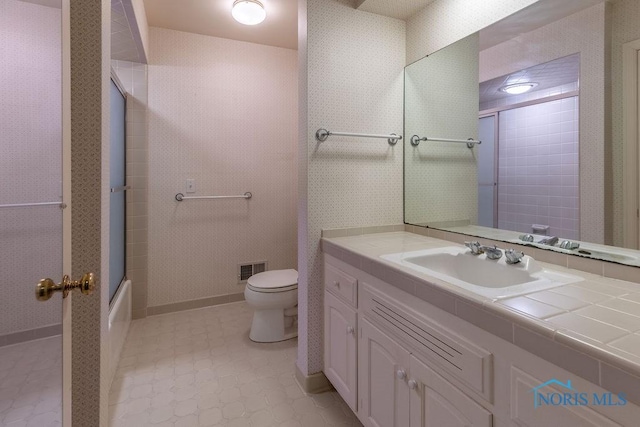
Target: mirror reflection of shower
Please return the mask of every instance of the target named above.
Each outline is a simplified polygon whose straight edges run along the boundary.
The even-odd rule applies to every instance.
[[[574,54],[480,83],[479,118],[479,139],[483,141],[478,150],[478,225],[531,234],[555,236],[576,240],[580,239],[579,166],[579,85],[580,55]]]

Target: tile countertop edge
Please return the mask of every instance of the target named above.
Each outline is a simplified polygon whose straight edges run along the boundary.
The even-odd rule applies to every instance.
[[[605,345],[588,339],[583,339],[567,331],[504,305],[498,304],[491,300],[453,286],[424,274],[420,275],[399,269],[394,265],[378,257],[374,257],[342,244],[334,238],[322,238],[322,251],[373,276],[413,295],[533,354],[547,361],[615,393],[626,392],[631,402],[640,405],[640,358],[635,362],[619,352],[613,352],[603,347]],[[605,375],[604,365],[631,376],[624,386],[624,390],[615,387],[611,390],[613,382]],[[442,294],[441,298],[427,299],[422,296],[428,292]],[[426,239],[442,242],[447,246],[458,245],[424,236],[419,236]],[[423,286],[407,286],[410,282]],[[531,345],[531,341],[536,341],[537,345]]]

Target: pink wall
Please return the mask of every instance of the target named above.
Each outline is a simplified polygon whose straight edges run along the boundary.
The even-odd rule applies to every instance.
[[[0,204],[60,201],[62,189],[61,76],[61,11],[57,9],[14,0],[0,0],[0,93],[2,97],[0,105]],[[62,210],[56,206],[0,209],[0,284],[3,292],[0,305],[0,335],[61,323],[61,306],[57,296],[48,303],[37,302],[34,297],[34,286],[41,278],[48,277],[58,281],[62,279]]]

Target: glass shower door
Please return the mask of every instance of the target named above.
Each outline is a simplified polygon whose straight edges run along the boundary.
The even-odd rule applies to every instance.
[[[63,203],[62,164],[62,9],[16,0],[0,0],[0,133],[0,285],[2,289],[0,296],[0,425],[30,425],[46,427],[62,425],[62,298],[56,295],[46,302],[37,301],[33,288],[42,278],[51,277],[58,281],[62,276]]]

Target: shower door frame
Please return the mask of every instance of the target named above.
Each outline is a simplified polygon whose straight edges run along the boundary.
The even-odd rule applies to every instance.
[[[622,200],[623,246],[627,248],[640,249],[640,137],[639,133],[640,119],[640,109],[638,105],[640,98],[640,39],[623,44],[623,51],[623,165]]]

